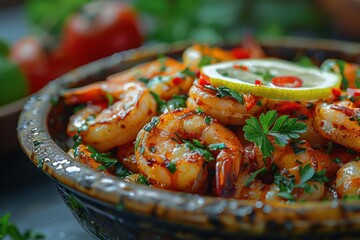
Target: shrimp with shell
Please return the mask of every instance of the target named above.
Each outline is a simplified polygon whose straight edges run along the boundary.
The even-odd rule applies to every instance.
[[[231,197],[234,191],[236,181],[238,177],[242,158],[243,149],[241,144],[237,137],[229,130],[209,116],[189,109],[179,109],[172,112],[165,113],[158,118],[153,118],[139,133],[136,141],[135,152],[139,170],[148,179],[150,183],[164,188],[192,193],[201,193],[206,191],[206,184],[209,180],[210,170],[215,171],[215,191],[217,196],[227,197]]]

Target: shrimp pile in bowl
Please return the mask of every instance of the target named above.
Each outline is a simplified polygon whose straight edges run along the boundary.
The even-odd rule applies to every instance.
[[[360,89],[355,88],[359,85],[358,65],[337,60],[328,60],[323,67],[342,76],[343,82],[341,89],[334,88],[327,98],[310,101],[295,101],[272,99],[246,92],[238,92],[223,86],[215,87],[205,78],[201,77],[201,66],[242,58],[267,58],[256,42],[245,43],[244,47],[228,50],[196,43],[184,51],[182,61],[168,57],[163,57],[112,75],[105,80],[82,87],[64,90],[61,94],[64,103],[75,107],[67,127],[67,133],[73,140],[73,146],[68,152],[74,159],[105,174],[114,175],[128,182],[134,182],[156,188],[197,194],[239,199],[283,202],[302,201],[316,201],[340,198],[347,199],[358,199],[360,194]]]

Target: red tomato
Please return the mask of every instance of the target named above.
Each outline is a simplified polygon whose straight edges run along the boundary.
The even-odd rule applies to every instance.
[[[134,10],[124,3],[106,1],[104,2],[94,2],[89,4],[84,7],[82,12],[71,17],[70,18],[65,25],[63,37],[63,46],[68,55],[75,61],[78,66],[103,57],[108,56],[116,52],[138,47],[142,44],[143,40],[137,25],[137,19]]]
[[[277,76],[279,77],[274,77],[272,80],[272,84],[274,84],[276,86],[280,87],[297,88],[302,86],[302,81],[300,78],[293,76]]]
[[[31,37],[27,37],[14,44],[10,52],[10,59],[17,63],[29,82],[30,88],[30,92],[33,93],[39,90],[50,81],[60,76],[68,71],[74,67],[73,63],[71,61],[64,53],[61,49],[56,49],[52,51],[47,50],[41,42],[35,38]]]

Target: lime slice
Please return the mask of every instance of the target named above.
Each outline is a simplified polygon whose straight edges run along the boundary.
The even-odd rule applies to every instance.
[[[243,93],[251,93],[257,96],[261,96],[275,99],[294,100],[315,100],[328,97],[331,93],[333,88],[339,88],[341,84],[341,77],[334,73],[323,71],[318,68],[303,67],[287,61],[276,59],[249,59],[247,60],[239,60],[220,63],[206,66],[201,69],[201,74],[207,78],[214,87],[224,86],[236,91]],[[300,79],[302,83],[301,86],[293,87],[279,86],[274,84],[274,79],[279,77],[288,77],[294,79]]]

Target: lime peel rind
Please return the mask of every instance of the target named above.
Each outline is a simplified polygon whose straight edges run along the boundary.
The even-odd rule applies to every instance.
[[[209,77],[210,82],[214,87],[225,86],[241,93],[251,93],[257,96],[259,96],[276,99],[291,100],[315,100],[328,97],[332,92],[332,88],[340,88],[341,82],[341,77],[337,74],[329,72],[326,72],[316,68],[305,68],[286,61],[274,59],[251,59],[247,60],[240,60],[220,63],[206,66],[201,69],[201,73]],[[287,69],[285,70],[292,70],[298,74],[303,72],[312,73],[325,80],[319,86],[311,87],[290,88],[269,86],[264,85],[258,86],[247,82],[243,82],[240,80],[227,77],[222,75],[216,71],[217,69],[229,67],[236,65],[243,65],[250,66],[255,64],[259,66],[269,67],[274,66]]]

